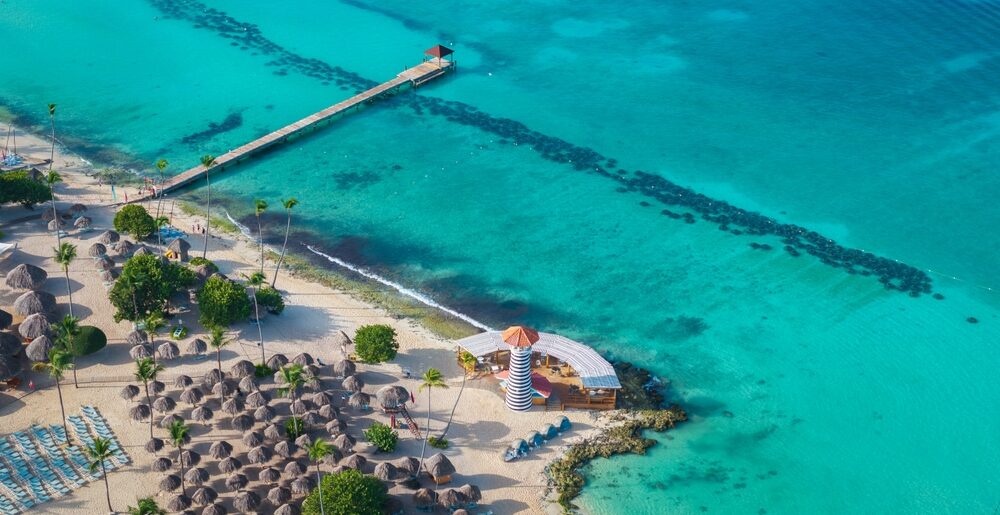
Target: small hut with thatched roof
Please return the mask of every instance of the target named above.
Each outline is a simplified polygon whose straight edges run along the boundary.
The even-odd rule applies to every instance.
[[[404,387],[397,385],[388,385],[379,389],[376,393],[376,399],[383,412],[388,413],[398,413],[404,405],[410,401],[410,393]]]
[[[6,274],[5,282],[8,287],[17,290],[36,290],[41,287],[47,278],[47,272],[41,268],[27,263],[22,263],[14,268]]]
[[[99,242],[106,245],[111,245],[118,242],[121,239],[118,233],[112,230],[108,230],[101,234],[98,239]]]
[[[48,334],[50,329],[50,325],[46,318],[41,313],[36,313],[26,317],[19,325],[18,330],[22,337],[29,341]]]
[[[20,352],[22,347],[20,339],[14,334],[6,332],[0,332],[0,354],[8,356],[13,356]],[[44,361],[47,357],[47,353],[48,349],[46,349],[44,355],[43,353],[44,359],[34,361]],[[48,347],[51,348],[51,341],[48,341]],[[45,339],[48,340],[47,336]]]
[[[445,455],[439,452],[427,459],[424,463],[424,470],[428,472],[434,482],[438,485],[448,483],[451,479],[451,477],[456,471],[455,467]]]
[[[188,253],[192,245],[184,239],[180,238],[177,238],[170,243],[167,248],[167,257],[177,259],[181,261],[187,261],[189,258]]]

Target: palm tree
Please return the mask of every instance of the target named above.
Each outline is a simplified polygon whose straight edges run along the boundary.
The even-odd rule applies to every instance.
[[[462,384],[459,393],[456,398],[450,413],[448,421],[445,428],[442,432],[439,438],[443,439],[446,435],[449,429],[453,419],[453,417],[465,387],[468,376],[475,371],[477,360],[475,356],[469,352],[463,351],[460,356],[459,359],[464,371]]]
[[[434,368],[430,368],[422,375],[422,382],[418,389],[418,392],[427,389],[428,393],[427,424],[425,428],[425,433],[422,445],[421,452],[420,467],[418,471],[422,470],[427,440],[430,434],[431,398],[431,390],[434,388],[440,388],[444,389],[448,388],[440,371]]]
[[[210,235],[210,228],[211,192],[211,185],[209,177],[210,173],[210,169],[215,163],[215,157],[209,154],[207,154],[201,157],[201,164],[206,168],[205,179],[206,177],[207,192],[206,219],[205,238],[202,258],[207,258],[208,239]]]
[[[211,327],[211,336],[208,343],[210,347],[216,350],[217,356],[217,362],[218,370],[222,373],[221,360],[221,352],[222,348],[228,345],[232,341],[225,339],[224,331],[220,326]],[[224,401],[224,394],[221,399]]]
[[[63,399],[61,393],[60,381],[63,379],[65,371],[73,367],[69,353],[61,349],[55,348],[49,351],[49,362],[38,362],[33,364],[32,369],[36,371],[46,371],[49,375],[56,383],[64,429],[69,435],[65,414]]]
[[[262,235],[261,214],[265,212],[268,206],[267,202],[257,198],[254,202],[255,204],[255,212],[258,224],[258,235],[261,257],[261,274],[264,274],[264,248]]]
[[[60,243],[58,247],[54,248],[54,260],[61,266],[64,271],[66,278],[67,291],[69,299],[69,315],[73,316],[73,310],[72,291],[68,271],[69,266],[77,255],[77,247],[69,243]]]
[[[288,396],[291,402],[294,403],[296,393],[305,385],[304,368],[300,364],[290,364],[279,369],[278,376],[279,382],[285,385],[277,389],[279,395]],[[293,422],[296,432],[299,432],[298,422],[299,418],[293,415]]]
[[[153,312],[148,314],[144,320],[144,324],[145,330],[148,334],[150,339],[150,343],[153,347],[153,355],[152,359],[155,364],[156,360],[156,349],[155,340],[159,333],[159,330],[166,326],[166,321],[160,312]]]
[[[49,169],[51,172],[54,162],[54,149],[56,141],[55,136],[55,129],[54,118],[56,110],[57,105],[53,103],[48,103],[48,109],[50,118],[51,132],[52,146],[51,144],[50,157]]]
[[[58,215],[56,208],[54,193],[54,185],[59,182],[62,182],[61,175],[51,169],[51,162],[50,164],[50,169],[45,178],[46,183],[50,189],[50,201],[51,201],[54,219],[57,220],[56,224],[58,224]],[[61,245],[61,237],[58,225],[55,232],[57,237],[57,245]],[[54,105],[52,105],[50,109],[54,109]]]
[[[111,448],[111,441],[107,438],[95,437],[92,445],[84,449],[88,459],[90,472],[93,473],[99,468],[103,475],[106,488],[106,495],[109,512],[115,512],[111,505],[110,494],[110,489],[108,481],[105,460],[110,459],[113,455]]]
[[[319,499],[321,511],[321,515],[325,515],[325,510],[323,504],[323,500],[320,465],[322,460],[331,453],[331,449],[325,440],[319,439],[303,447],[307,451],[308,457],[316,466],[317,483],[319,490]]]
[[[168,161],[164,159],[159,159],[155,164],[159,174],[159,181],[161,188],[164,181],[164,177],[163,174],[168,165]],[[158,218],[161,212],[162,196],[162,191],[158,196],[158,202],[156,212],[156,217]]]
[[[282,201],[287,214],[286,228],[283,245],[279,259],[271,285],[274,289],[280,267],[283,261],[287,246],[290,227],[291,215],[291,211],[299,202],[294,197]]]
[[[252,287],[253,293],[252,298],[253,298],[256,322],[258,328],[259,338],[259,345],[261,349],[261,364],[264,364],[266,360],[264,349],[264,343],[262,333],[261,322],[259,314],[259,309],[257,297],[257,293],[265,280],[265,275],[261,272],[255,272],[249,276],[243,275],[247,280],[248,285]]]
[[[136,361],[136,371],[134,375],[136,379],[144,384],[145,394],[147,402],[147,406],[152,409],[151,397],[149,391],[149,383],[155,380],[159,372],[163,372],[164,368],[162,364],[158,364],[150,358],[144,358]],[[150,416],[150,439],[153,438],[153,417],[151,411]]]
[[[186,497],[186,487],[184,483],[184,464],[181,456],[183,452],[183,446],[189,439],[189,427],[181,420],[175,419],[168,428],[169,439],[173,446],[177,448],[178,452],[178,462],[181,469],[181,474],[182,492]]]
[[[78,318],[67,314],[64,318],[54,324],[56,331],[56,340],[62,350],[70,354],[73,365],[74,388],[78,388],[77,376],[75,364],[76,350],[76,338],[80,331]]]
[[[162,238],[161,229],[169,224],[169,218],[162,216],[158,216],[154,219],[157,229],[158,245],[160,248],[161,257],[163,254]]]
[[[127,511],[128,515],[166,515],[166,511],[160,508],[156,502],[152,497],[148,497],[139,499],[136,507],[128,506]]]

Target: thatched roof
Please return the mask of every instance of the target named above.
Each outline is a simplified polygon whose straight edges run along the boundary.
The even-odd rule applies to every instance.
[[[230,372],[234,377],[241,377],[250,376],[254,375],[255,371],[255,367],[253,363],[247,360],[240,360],[231,367]]]
[[[219,466],[220,470],[224,473],[231,473],[236,471],[242,467],[242,463],[236,458],[231,456],[223,459],[219,462]]]
[[[51,208],[43,208],[43,211],[40,217],[41,220],[45,222],[49,222],[57,217],[57,213]]]
[[[226,486],[231,490],[239,490],[245,487],[248,483],[248,479],[244,474],[238,473],[234,473],[227,477],[225,482]]]
[[[224,379],[213,384],[212,390],[213,394],[220,395],[226,397],[232,395],[235,391],[235,386],[231,380]]]
[[[297,515],[297,512],[293,506],[289,504],[283,504],[275,510],[273,515]]]
[[[145,450],[150,454],[154,454],[160,451],[164,446],[164,440],[155,437],[148,440],[144,446]]]
[[[322,419],[315,411],[311,410],[303,414],[300,417],[305,424],[310,425],[319,425],[322,421]]]
[[[274,446],[274,453],[282,457],[287,458],[291,456],[297,449],[294,443],[290,442],[286,440],[278,441]]]
[[[304,448],[308,446],[312,443],[311,437],[307,434],[302,434],[295,439],[294,442],[297,446]]]
[[[177,238],[170,243],[167,248],[172,251],[177,252],[185,252],[191,249],[191,244],[182,238]]]
[[[12,356],[20,352],[22,346],[21,341],[16,335],[6,332],[0,332],[0,355]],[[48,338],[43,336],[36,339],[44,339],[43,345],[47,345],[50,349],[52,345],[51,342]],[[48,349],[44,349],[41,359],[32,361],[44,361],[47,357]]]
[[[246,404],[248,407],[256,409],[267,405],[270,400],[268,394],[262,391],[258,390],[247,395],[246,400]]]
[[[99,274],[103,282],[110,283],[115,281],[115,276],[113,272],[109,270],[103,270]]]
[[[132,346],[149,343],[149,339],[147,334],[143,331],[139,330],[133,330],[127,334],[126,339],[127,343]]]
[[[23,368],[20,360],[14,357],[6,355],[0,355],[0,380],[7,380],[20,374]]]
[[[284,429],[280,426],[276,424],[269,424],[264,430],[263,434],[267,439],[272,440],[279,440],[284,438]]]
[[[365,465],[367,460],[362,456],[358,454],[353,454],[341,460],[340,464],[347,467],[355,469],[360,471]]]
[[[224,401],[221,406],[222,411],[230,415],[236,415],[244,410],[244,406],[243,401],[236,397],[232,397]]]
[[[300,353],[291,359],[292,363],[301,365],[302,366],[312,365],[314,360],[310,354],[306,353]]]
[[[427,488],[421,488],[413,494],[413,503],[419,508],[428,508],[434,505],[436,501],[436,496],[435,492]]]
[[[424,468],[431,476],[436,478],[441,477],[448,476],[455,473],[456,469],[450,461],[444,454],[439,452],[428,458],[424,463]]]
[[[174,474],[170,474],[162,479],[159,485],[161,491],[173,491],[177,489],[181,486],[181,480],[180,476]]]
[[[336,436],[342,434],[346,429],[346,422],[340,419],[336,418],[332,418],[325,426],[326,429],[331,435]],[[324,406],[321,410],[328,407]]]
[[[336,466],[339,461],[343,458],[343,453],[338,449],[332,447],[329,449],[330,453],[325,456],[322,460],[324,464],[331,466]]]
[[[197,338],[187,344],[185,351],[186,354],[193,355],[201,354],[205,353],[207,349],[207,345],[205,341],[201,339]]]
[[[274,408],[267,406],[261,406],[255,410],[253,416],[256,421],[261,422],[267,422],[272,420],[276,418],[277,414]]]
[[[76,218],[73,225],[77,228],[80,229],[86,228],[90,226],[92,222],[91,218],[85,216],[81,216]]]
[[[212,410],[208,406],[202,405],[193,409],[191,415],[193,420],[203,424],[209,421],[213,418],[214,414]]]
[[[132,406],[129,410],[129,418],[134,421],[143,421],[148,419],[151,415],[151,411],[148,405],[144,404],[139,404]]]
[[[291,494],[290,489],[279,486],[269,489],[267,496],[268,501],[274,506],[279,506],[291,499]]]
[[[343,330],[338,330],[332,338],[333,344],[338,346],[342,349],[345,349],[349,346],[353,344],[351,339]]]
[[[202,487],[195,491],[191,498],[193,502],[200,505],[206,505],[212,503],[217,499],[218,495],[216,491],[210,487]]]
[[[242,438],[242,442],[249,447],[256,447],[262,444],[264,440],[264,435],[257,431],[251,431],[244,434]]]
[[[20,316],[26,317],[35,314],[42,314],[50,312],[55,308],[56,300],[52,294],[42,291],[29,291],[22,294],[14,301],[13,306],[14,313]]]
[[[151,393],[159,394],[165,391],[166,387],[165,383],[161,381],[157,380],[149,381],[149,389]]]
[[[462,505],[466,502],[463,494],[457,490],[452,488],[442,490],[438,494],[438,503],[442,506],[448,509],[453,509]]]
[[[185,495],[179,494],[171,497],[167,504],[167,509],[172,512],[179,512],[183,511],[187,509],[191,506],[191,499]]]
[[[138,360],[151,357],[152,356],[152,352],[149,345],[144,344],[132,347],[129,352],[130,357],[134,360]]]
[[[66,222],[61,219],[53,219],[48,222],[47,227],[49,231],[53,231],[64,228],[67,226]]]
[[[126,239],[118,240],[112,247],[116,253],[122,256],[131,255],[135,248],[135,245],[130,241]]]
[[[103,271],[111,271],[115,268],[115,263],[109,256],[103,256],[96,259],[95,263],[98,268]]]
[[[245,376],[241,378],[238,384],[239,389],[246,393],[252,392],[258,389],[259,385],[254,374],[250,374]]]
[[[13,316],[6,311],[0,309],[0,330],[7,329],[12,324],[13,320]]]
[[[176,407],[176,403],[172,398],[164,396],[156,398],[153,402],[153,408],[158,412],[163,413],[171,411]]]
[[[266,365],[273,370],[277,370],[283,367],[288,363],[288,359],[282,354],[278,353],[273,355],[266,361]]]
[[[332,394],[324,391],[320,391],[312,394],[309,399],[314,405],[319,406],[332,405],[334,398]]]
[[[356,375],[350,375],[343,379],[342,385],[344,389],[352,392],[360,392],[364,386],[364,382]]]
[[[260,498],[255,492],[250,491],[239,492],[234,498],[233,503],[234,508],[243,512],[253,512],[260,504]]]
[[[47,272],[41,268],[27,263],[23,263],[13,268],[6,276],[5,281],[6,285],[11,288],[17,290],[35,290],[41,287],[47,278]]]
[[[84,205],[79,203],[78,203],[71,205],[66,211],[74,214],[87,211],[87,206]]]
[[[184,467],[192,467],[198,465],[201,459],[201,455],[197,452],[189,449],[182,452],[180,456],[180,460]]]
[[[139,394],[141,390],[137,385],[129,384],[124,387],[120,392],[119,396],[125,400],[131,400],[135,398]]]
[[[94,243],[89,247],[88,254],[91,257],[104,257],[107,253],[107,248],[104,244],[100,243]]]
[[[374,476],[383,481],[392,481],[397,474],[396,467],[389,462],[381,462],[376,464],[374,470]]]
[[[308,476],[304,475],[297,478],[290,483],[290,487],[293,493],[300,494],[307,493],[311,490],[312,486],[311,480]]]
[[[224,440],[220,440],[211,444],[209,451],[210,456],[215,459],[220,459],[228,457],[231,455],[233,448],[231,444]]]
[[[378,404],[384,408],[397,408],[401,405],[410,401],[410,393],[404,387],[397,385],[389,385],[381,388],[376,392],[376,397]]]
[[[474,485],[466,484],[458,488],[458,491],[462,493],[465,497],[467,502],[478,502],[482,499],[482,495],[479,487]]]
[[[350,360],[345,359],[336,362],[333,366],[333,371],[335,376],[344,377],[354,374],[356,371],[356,366],[354,362]]]
[[[254,422],[253,418],[247,414],[242,414],[235,417],[231,419],[231,428],[241,431],[246,431],[254,426]]]
[[[204,468],[197,467],[186,470],[183,477],[185,481],[196,486],[200,485],[209,480],[209,474]]]
[[[103,232],[99,237],[98,241],[103,244],[108,245],[114,244],[120,240],[120,236],[117,232],[110,230]]]
[[[262,446],[257,446],[250,450],[247,455],[248,461],[253,464],[260,464],[265,463],[270,460],[273,454],[269,448]]]
[[[262,482],[267,483],[274,483],[280,479],[280,471],[273,467],[262,468],[258,475],[258,479]]]
[[[154,253],[145,246],[140,244],[136,246],[136,247],[132,252],[132,256],[149,255],[154,255]]]
[[[202,510],[201,515],[226,515],[227,511],[223,505],[218,503],[213,503],[208,505]]]
[[[307,472],[306,466],[296,461],[289,461],[284,468],[283,471],[286,475],[296,477]]]
[[[370,405],[370,395],[366,393],[362,392],[356,392],[351,395],[348,399],[348,405],[354,408],[358,408],[359,409],[366,406]]]
[[[48,334],[50,329],[50,325],[47,319],[41,314],[38,313],[27,316],[19,325],[19,333],[26,339],[33,339]]]
[[[345,433],[339,435],[333,439],[332,443],[333,447],[334,447],[346,454],[351,452],[356,442],[354,438],[349,435]]]
[[[175,388],[187,388],[189,387],[194,383],[191,377],[187,375],[181,374],[176,377],[173,384]]]
[[[419,460],[412,457],[402,457],[389,462],[396,467],[397,471],[411,475],[416,474],[419,468]]]
[[[183,418],[176,414],[171,414],[165,416],[161,419],[159,424],[161,428],[167,429],[176,421],[184,422]]]
[[[164,472],[169,470],[173,467],[173,463],[171,459],[167,457],[157,457],[153,462],[151,466],[152,469],[157,472]]]
[[[325,419],[330,420],[336,418],[339,414],[339,410],[335,407],[330,404],[326,404],[321,406],[320,406],[317,412],[319,416]]]
[[[203,378],[203,383],[210,385],[214,385],[219,383],[224,379],[224,375],[222,371],[218,368],[214,368],[207,372]],[[219,393],[217,392],[213,389],[213,393]]]
[[[191,388],[189,387],[182,392],[179,397],[181,401],[192,405],[196,405],[203,400],[203,395],[204,395],[200,389],[196,387]]]
[[[180,352],[176,344],[168,341],[161,344],[157,347],[157,351],[159,355],[162,359],[169,360],[175,359],[180,356]]]

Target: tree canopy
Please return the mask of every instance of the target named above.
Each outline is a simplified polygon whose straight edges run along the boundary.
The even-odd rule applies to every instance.
[[[266,285],[256,290],[256,295],[257,301],[260,307],[265,309],[269,312],[275,314],[281,314],[285,308],[285,304],[279,291]]]
[[[353,468],[339,473],[325,475],[322,480],[323,508],[327,515],[381,515],[383,507],[387,499],[386,487],[382,482],[373,476],[365,475]],[[320,515],[319,488],[312,491],[302,503],[302,515]]]
[[[114,316],[116,321],[126,320],[135,321],[143,320],[151,313],[160,313],[166,308],[168,299],[176,292],[194,283],[195,277],[192,271],[181,265],[165,262],[155,255],[137,255],[129,259],[123,267],[121,275],[112,288],[109,294],[109,300],[117,310]]]
[[[31,178],[27,172],[23,171],[0,173],[0,204],[17,203],[29,207],[49,200],[51,193],[49,186],[42,182]]]
[[[142,206],[135,204],[131,204],[123,207],[116,213],[113,223],[115,230],[121,233],[127,233],[131,235],[137,240],[141,240],[147,237],[157,230],[156,220]]]
[[[200,313],[200,322],[206,326],[213,326],[226,327],[237,321],[243,320],[249,317],[251,309],[250,299],[245,289],[242,285],[217,275],[209,278],[197,295],[198,305]]]
[[[357,355],[364,363],[379,363],[389,361],[395,358],[399,347],[394,329],[386,325],[376,324],[362,326],[356,332],[354,342]]]

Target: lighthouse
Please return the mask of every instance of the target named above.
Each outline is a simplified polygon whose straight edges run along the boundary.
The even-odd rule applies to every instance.
[[[531,361],[532,345],[539,340],[539,335],[535,330],[522,326],[512,326],[502,332],[502,338],[510,349],[510,359],[505,398],[505,403],[508,408],[513,411],[521,412],[530,410],[532,403]]]

